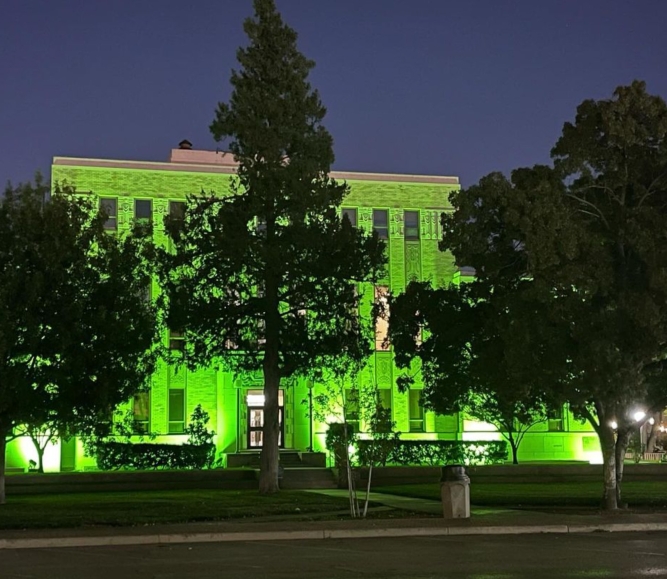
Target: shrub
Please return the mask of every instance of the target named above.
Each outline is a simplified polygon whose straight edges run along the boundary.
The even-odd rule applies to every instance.
[[[330,423],[326,433],[325,442],[326,448],[333,453],[335,465],[340,466],[345,464],[347,453],[347,447],[354,442],[356,433],[352,424],[336,423]]]
[[[202,409],[201,403],[194,410],[185,431],[188,436],[187,444],[194,445],[200,445],[211,444],[215,435],[215,432],[207,429],[207,425],[210,419],[208,412]]]
[[[403,440],[395,440],[387,450],[386,457],[382,464],[398,466],[438,466],[452,464],[476,465],[485,464],[497,464],[505,462],[507,458],[507,443],[503,441],[453,441]],[[358,440],[358,456],[362,457],[369,453],[374,441],[370,440]]]
[[[97,465],[102,470],[132,469],[141,470],[168,469],[202,469],[211,467],[215,460],[215,445],[210,443],[199,445],[186,444],[180,445],[149,443],[132,443],[109,441],[99,442],[96,448]]]

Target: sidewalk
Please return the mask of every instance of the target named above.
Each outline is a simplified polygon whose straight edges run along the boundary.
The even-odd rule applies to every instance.
[[[440,536],[498,534],[562,533],[667,531],[667,516],[663,513],[640,513],[625,511],[615,513],[583,512],[546,513],[531,511],[487,508],[473,508],[471,519],[446,520],[441,517],[441,505],[437,502],[371,492],[371,501],[390,507],[431,516],[393,519],[304,521],[289,517],[279,520],[256,519],[133,527],[90,527],[86,528],[0,531],[0,549],[56,548],[125,545],[191,543],[238,541],[272,541],[417,536]],[[347,491],[329,490],[312,490],[334,496],[347,496]]]

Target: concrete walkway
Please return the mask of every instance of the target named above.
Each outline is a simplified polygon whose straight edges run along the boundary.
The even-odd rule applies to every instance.
[[[0,549],[54,548],[123,545],[193,543],[239,541],[268,541],[394,537],[470,535],[502,535],[548,533],[630,532],[667,531],[667,514],[624,511],[613,513],[587,511],[547,513],[534,511],[484,508],[473,508],[471,519],[444,520],[441,516],[441,507],[439,502],[375,493],[370,494],[372,501],[389,507],[426,515],[407,518],[378,518],[363,520],[326,520],[306,521],[293,517],[239,520],[217,522],[128,527],[94,527],[71,529],[59,529],[0,531]],[[312,490],[332,496],[347,496],[347,491],[331,490]]]

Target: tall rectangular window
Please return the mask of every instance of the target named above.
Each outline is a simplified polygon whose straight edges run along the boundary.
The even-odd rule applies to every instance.
[[[175,330],[169,330],[169,350],[183,351],[185,344],[185,340],[183,331]]]
[[[563,409],[562,407],[558,409],[548,412],[548,432],[560,432],[564,431],[564,420]]]
[[[107,230],[117,230],[117,199],[115,198],[102,197],[100,200],[100,209],[106,214],[107,218],[104,224],[104,228]]]
[[[150,432],[150,391],[142,391],[135,394],[133,401],[133,429],[136,434],[145,434]]]
[[[378,403],[380,407],[378,409],[382,414],[380,415],[381,419],[376,426],[380,432],[390,432],[392,429],[392,389],[380,389],[377,391],[378,397]]]
[[[168,430],[170,434],[177,434],[185,432],[185,388],[170,388],[169,391],[168,411],[169,419]]]
[[[421,390],[410,389],[409,392],[409,418],[410,432],[424,432],[424,410],[421,401],[421,397],[422,393]]]
[[[144,287],[141,293],[141,298],[143,302],[147,305],[151,305],[152,303],[152,284],[150,280]]]
[[[137,199],[139,200],[135,200],[135,218],[137,221],[150,222],[152,218],[152,204],[151,200],[141,200]]]
[[[359,402],[359,393],[358,389],[345,389],[345,416],[346,422],[350,424],[354,432],[358,433],[360,429]]]
[[[375,333],[376,351],[388,351],[390,346],[388,340],[389,315],[388,306],[388,294],[389,288],[386,286],[375,286],[375,301],[379,303],[384,311],[376,320],[375,325]]]
[[[183,220],[185,216],[186,203],[181,201],[169,201],[169,215],[172,219],[177,220]]]
[[[357,227],[357,209],[355,208],[343,208],[342,211],[342,215],[343,217],[347,217],[353,227]]]
[[[405,230],[404,235],[406,240],[419,240],[419,211],[404,211],[404,224]]]
[[[378,234],[381,239],[388,239],[388,210],[373,209],[373,228]]]

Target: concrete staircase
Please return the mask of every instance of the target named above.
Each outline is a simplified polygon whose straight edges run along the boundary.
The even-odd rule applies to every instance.
[[[287,449],[285,450],[280,450],[280,463],[284,469],[303,468],[326,468],[326,454],[317,452],[300,452],[295,450]],[[260,454],[258,451],[252,452],[243,452],[227,454],[227,468],[249,468],[260,469]]]
[[[306,489],[337,489],[336,481],[332,470],[327,468],[285,468],[280,486],[283,489],[289,490]]]

